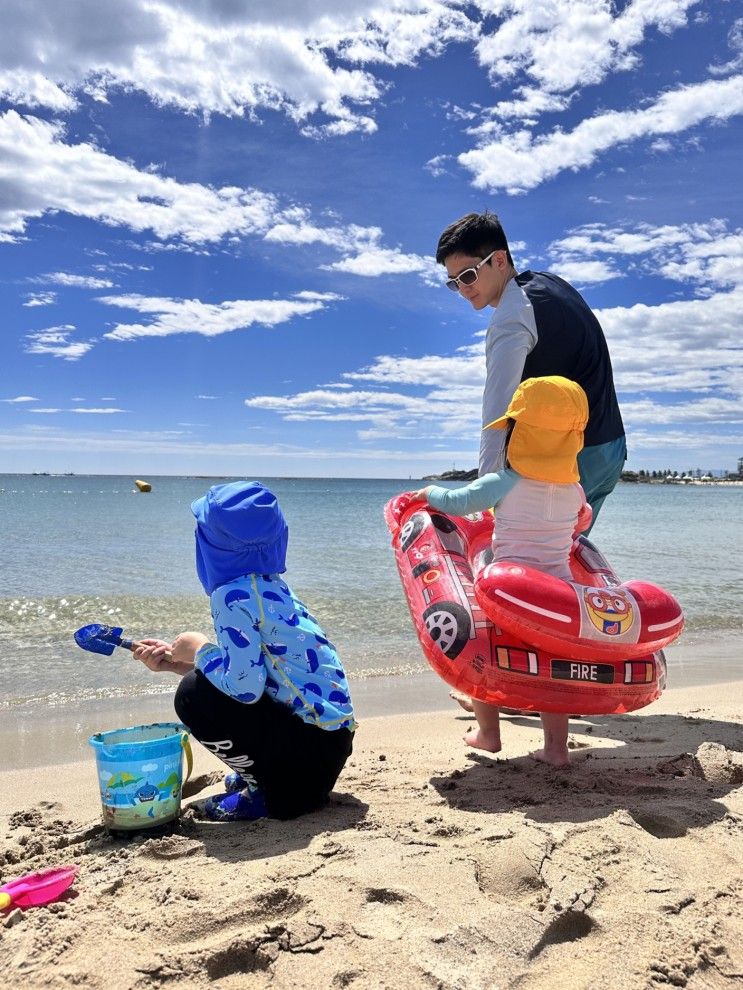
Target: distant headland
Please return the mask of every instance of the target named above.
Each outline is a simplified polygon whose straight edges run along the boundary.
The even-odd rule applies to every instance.
[[[478,478],[478,469],[474,468],[469,470],[460,470],[454,469],[446,471],[440,474],[424,475],[422,480],[429,481],[464,481],[468,482]]]

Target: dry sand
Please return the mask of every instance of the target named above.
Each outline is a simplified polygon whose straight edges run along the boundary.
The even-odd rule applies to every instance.
[[[221,765],[201,750],[183,818],[172,834],[119,840],[107,837],[100,824],[94,761],[0,774],[0,881],[66,861],[80,864],[80,877],[65,900],[49,907],[10,912],[0,924],[0,968],[6,984],[13,987],[157,988],[161,987],[274,988],[554,988],[730,988],[743,982],[742,835],[743,830],[742,683],[673,690],[644,713],[618,717],[588,717],[571,723],[572,769],[557,772],[525,756],[540,741],[537,721],[518,717],[504,719],[505,750],[495,758],[465,750],[460,738],[472,720],[455,706],[444,712],[366,719],[357,734],[356,750],[327,809],[290,823],[210,824],[196,820],[188,803],[217,790]]]

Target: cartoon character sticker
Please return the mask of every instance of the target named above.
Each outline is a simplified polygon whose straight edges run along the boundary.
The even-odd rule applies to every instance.
[[[632,628],[634,621],[634,611],[633,604],[625,593],[615,588],[602,589],[598,588],[585,588],[584,593],[584,601],[588,617],[595,628],[601,633],[608,636],[622,636]]]

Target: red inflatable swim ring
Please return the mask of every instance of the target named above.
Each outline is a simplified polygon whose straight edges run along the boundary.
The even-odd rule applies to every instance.
[[[418,637],[430,665],[448,685],[479,700],[496,705],[536,711],[587,714],[623,713],[642,708],[658,698],[666,685],[666,664],[662,649],[640,655],[597,654],[576,658],[565,649],[534,644],[530,628],[492,622],[482,607],[486,587],[492,593],[496,571],[490,570],[487,580],[484,573],[491,550],[493,516],[487,512],[461,518],[447,516],[405,493],[392,499],[385,508],[385,518],[391,533],[397,566]],[[620,583],[599,551],[585,537],[577,537],[572,548],[570,564],[575,583],[610,591]],[[639,581],[631,586],[634,595]]]
[[[518,634],[540,648],[561,652],[573,659],[603,660],[634,659],[663,648],[679,636],[684,624],[683,614],[677,601],[661,587],[642,581],[615,583],[614,575],[602,568],[598,573],[607,582],[597,586],[595,573],[591,574],[587,584],[582,577],[570,583],[525,565],[506,562],[488,564],[475,581],[475,592],[481,606],[492,621],[509,631]]]

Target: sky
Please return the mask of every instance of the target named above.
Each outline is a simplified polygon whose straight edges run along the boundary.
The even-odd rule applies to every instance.
[[[743,451],[743,247],[740,188],[743,99],[743,7],[733,0],[385,0],[274,0],[270,5],[238,0],[0,0],[0,472],[104,473],[407,478],[477,464],[485,332],[492,309],[478,313],[443,285],[445,272],[433,258],[440,231],[467,212],[491,210],[500,216],[519,270],[552,271],[573,282],[597,314],[608,339],[633,469],[735,470]]]

